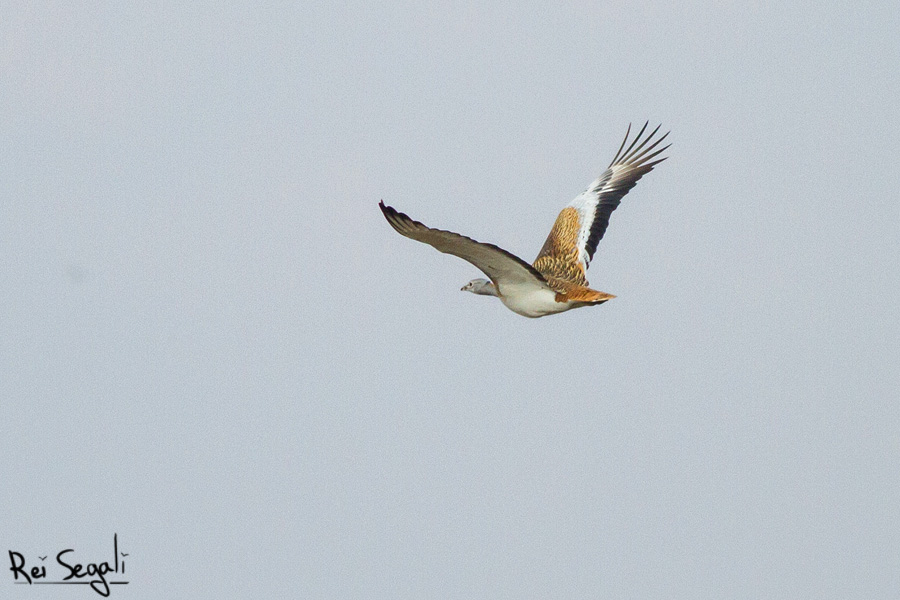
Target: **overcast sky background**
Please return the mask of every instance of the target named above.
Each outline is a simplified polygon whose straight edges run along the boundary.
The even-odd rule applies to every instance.
[[[112,590],[120,598],[618,598],[875,599],[900,597],[900,168],[900,13],[895,2],[687,2],[602,5],[286,3],[5,3],[0,21],[0,471],[0,552],[21,551],[29,561],[72,547],[83,562],[112,560],[112,533],[128,557],[127,585]],[[476,268],[395,234],[376,207],[379,198],[431,226],[452,229],[533,260],[560,209],[607,166],[630,123],[648,119],[672,131],[670,157],[625,197],[588,272],[593,287],[619,296],[605,305],[535,320],[519,317],[496,300],[458,292]],[[91,597],[87,589],[15,586],[6,565],[0,595],[19,599]]]

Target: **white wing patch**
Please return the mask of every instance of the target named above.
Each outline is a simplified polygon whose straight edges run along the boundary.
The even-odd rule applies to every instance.
[[[620,203],[621,199],[636,183],[645,174],[651,171],[655,165],[663,161],[666,157],[652,160],[670,146],[668,145],[653,151],[667,136],[668,132],[648,145],[659,129],[659,126],[640,142],[648,123],[646,123],[628,147],[623,153],[630,133],[630,126],[616,156],[605,172],[590,184],[588,188],[572,200],[568,206],[575,209],[578,213],[580,225],[578,236],[578,258],[586,271],[596,249],[608,225],[610,215]]]
[[[591,230],[591,225],[594,221],[599,200],[599,193],[603,185],[603,177],[597,179],[584,191],[573,199],[568,206],[574,208],[578,213],[580,226],[577,243],[578,247],[578,258],[586,272],[592,257],[587,254],[587,244]]]

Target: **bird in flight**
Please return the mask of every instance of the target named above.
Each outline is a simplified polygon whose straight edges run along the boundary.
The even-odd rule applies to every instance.
[[[639,179],[668,157],[657,158],[669,145],[656,149],[669,133],[654,139],[660,125],[644,138],[646,123],[629,145],[630,124],[617,154],[603,174],[561,211],[533,265],[495,245],[479,242],[457,233],[431,228],[380,202],[380,207],[389,224],[401,235],[430,245],[442,252],[462,258],[480,269],[489,279],[474,279],[460,289],[480,295],[496,296],[511,310],[526,317],[536,318],[576,308],[601,304],[616,296],[589,288],[586,273],[597,247],[607,228],[610,216],[625,195]]]

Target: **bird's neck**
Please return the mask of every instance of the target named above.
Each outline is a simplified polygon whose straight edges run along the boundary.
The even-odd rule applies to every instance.
[[[498,297],[499,295],[493,283],[491,282],[487,282],[476,290],[476,294],[483,295],[493,296]]]

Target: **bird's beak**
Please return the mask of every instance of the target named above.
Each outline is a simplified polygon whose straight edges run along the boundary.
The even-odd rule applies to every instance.
[[[465,291],[466,287],[467,286],[464,286],[460,288],[460,291]]]

